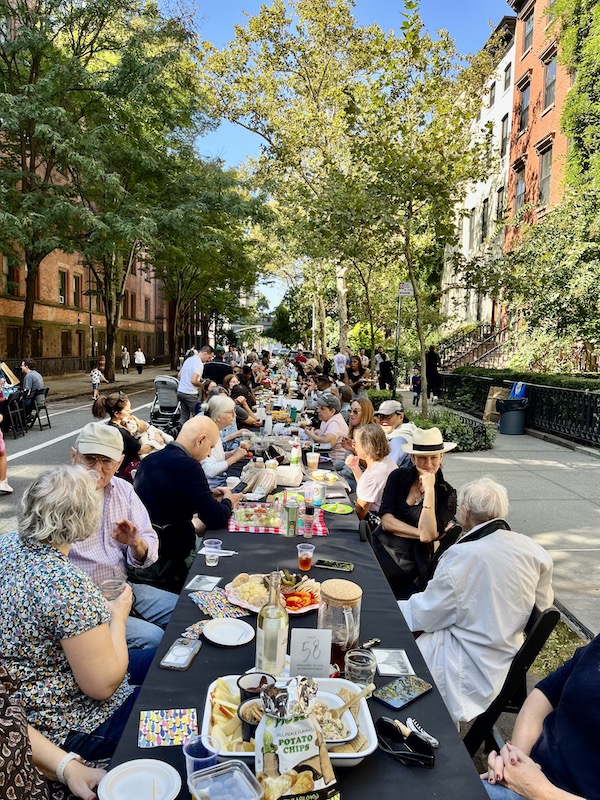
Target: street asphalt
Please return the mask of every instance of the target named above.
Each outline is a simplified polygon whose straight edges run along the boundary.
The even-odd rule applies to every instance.
[[[492,450],[471,453],[449,453],[444,460],[444,476],[455,487],[482,475],[492,476],[507,487],[511,506],[508,521],[513,529],[529,536],[548,550],[554,561],[554,588],[557,604],[568,619],[585,635],[591,636],[600,633],[600,450],[578,446],[556,438],[551,441],[529,432],[524,435],[497,435]],[[91,382],[86,374],[47,377],[46,385],[50,387],[48,402],[50,409],[53,401],[88,396],[91,400]],[[141,377],[134,368],[127,375],[117,374],[113,386],[126,392],[152,389],[154,377],[161,374],[174,375],[167,365],[144,367]],[[402,392],[406,409],[412,408],[412,395],[408,392]],[[106,393],[112,387],[102,384],[101,391]]]

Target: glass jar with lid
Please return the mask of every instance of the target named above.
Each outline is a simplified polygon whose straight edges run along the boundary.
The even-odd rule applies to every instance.
[[[361,603],[363,591],[360,586],[350,581],[342,579],[331,579],[321,583],[321,593],[317,625],[318,629],[330,629],[332,633],[332,640],[331,663],[341,675],[344,670],[344,659],[347,651],[357,647],[360,634],[360,625]]]

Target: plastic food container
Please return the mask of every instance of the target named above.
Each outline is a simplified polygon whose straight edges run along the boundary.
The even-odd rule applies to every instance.
[[[248,767],[241,760],[231,760],[226,763],[220,764],[192,773],[188,779],[188,787],[195,800],[232,800],[261,800],[263,796],[263,791],[260,785]]]

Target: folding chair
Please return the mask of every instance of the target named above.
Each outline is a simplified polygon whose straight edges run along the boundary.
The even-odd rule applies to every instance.
[[[472,758],[481,745],[485,744],[487,749],[495,749],[495,741],[493,727],[502,712],[518,713],[527,695],[527,673],[560,618],[560,613],[554,606],[541,611],[535,607],[525,628],[525,641],[515,655],[503,686],[498,695],[487,709],[476,718],[462,740]]]
[[[29,423],[29,427],[32,428],[37,420],[40,430],[47,428],[51,428],[51,424],[46,401],[49,392],[49,388],[37,389],[33,397],[34,403],[34,414]],[[42,421],[42,414],[45,414],[45,422]]]
[[[23,392],[20,389],[9,396],[7,404],[7,410],[10,421],[12,433],[15,439],[19,436],[23,436],[27,433],[26,416],[23,401]]]

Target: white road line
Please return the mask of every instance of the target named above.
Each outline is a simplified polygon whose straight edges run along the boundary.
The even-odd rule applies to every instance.
[[[81,428],[80,428],[73,431],[22,451],[7,456],[7,461],[12,461],[51,446],[66,439],[76,436],[80,432]],[[135,412],[151,406],[151,403],[148,403],[132,409],[133,412]],[[61,414],[65,412],[57,412]]]

